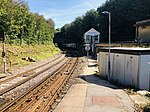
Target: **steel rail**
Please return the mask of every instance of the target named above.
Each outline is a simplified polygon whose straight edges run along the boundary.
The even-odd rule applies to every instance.
[[[61,58],[62,54],[61,56],[58,56],[58,57],[54,59],[49,62],[43,64],[39,66],[32,69],[28,70],[24,72],[11,77],[7,79],[1,81],[0,84],[2,84],[14,79],[18,77],[24,76],[24,75],[28,74],[28,75],[32,74],[32,71],[38,69],[51,63],[55,61],[60,58]]]
[[[18,106],[16,106],[12,109],[9,109],[13,112],[15,112],[17,107],[18,108],[20,109],[18,110],[22,112],[28,111],[27,110],[29,111],[30,112],[33,110],[34,110],[35,107],[36,109],[37,104],[39,104],[43,101],[39,100],[38,101],[37,103],[36,101],[37,99],[35,98],[31,99],[33,100],[28,103],[31,103],[26,105],[22,108],[20,108],[19,107],[20,105],[20,104],[24,103],[27,98],[24,98],[26,99],[22,102],[18,102]],[[61,74],[59,77],[58,75],[60,71],[64,68],[64,65],[63,68],[60,68],[62,69],[56,72],[58,73],[54,73],[52,80],[53,78],[52,82],[53,80],[53,82],[49,84],[49,88],[50,87],[54,84],[52,83],[56,83],[57,80],[60,79]],[[40,91],[40,89],[41,87],[35,90],[38,91],[38,94],[35,95],[38,96],[38,99],[41,98],[46,91],[47,93],[47,89]],[[42,86],[47,87],[44,85],[47,85],[47,81],[49,81],[49,78],[45,83],[40,86]],[[33,106],[31,110],[28,110],[28,109],[28,107],[30,107],[32,105],[34,104],[34,107]],[[32,94],[28,96],[30,97],[34,95],[31,95],[34,93],[30,93]],[[57,85],[54,85],[54,89],[55,87]],[[66,67],[67,65],[68,64],[65,65]],[[57,76],[54,76],[55,75]]]
[[[56,86],[54,88],[50,87],[52,88],[47,89],[49,90],[43,95],[47,97],[44,99],[43,98],[43,97],[40,98],[32,108],[27,111],[32,112],[34,112],[36,110],[38,112],[46,112],[48,111],[50,106],[48,105],[52,105],[55,100],[62,89],[66,83],[68,79],[69,79],[71,75],[74,70],[74,68],[73,67],[77,65],[73,64],[72,64],[67,67],[66,68],[65,73],[59,77],[59,79],[56,83],[55,81]],[[52,89],[53,89],[53,90],[52,94],[50,91],[52,91]],[[72,68],[73,70],[71,70]],[[67,70],[67,74],[66,72]],[[24,110],[23,112],[25,112]]]
[[[0,111],[3,112],[7,110],[12,106],[16,104],[18,102],[24,97],[26,97],[24,96],[28,97],[32,95],[28,93],[32,91],[35,93],[38,91],[35,89],[35,88],[42,84],[45,80],[49,80],[53,80],[53,77],[50,78],[52,79],[49,79],[50,76],[54,76],[51,74],[54,74],[61,70],[63,68],[63,64],[61,67],[56,69],[53,73],[49,74],[47,77],[43,78],[40,82],[36,84],[32,87],[27,90],[26,92],[19,96],[15,99],[11,101],[5,105],[1,107],[0,106]],[[19,103],[22,104],[22,102],[25,102],[23,101]],[[39,86],[38,90],[40,88]],[[28,100],[27,98],[26,101]]]
[[[74,71],[77,64],[77,60],[74,65],[72,66],[74,67],[70,67],[70,71],[67,75],[66,73],[66,78],[65,79],[57,90],[53,96],[49,101],[47,99],[47,105],[45,106],[44,107],[42,111],[41,110],[37,112],[48,112],[49,111],[49,107],[54,103],[54,101],[57,97],[63,87],[67,82],[68,80],[71,76],[73,72]]]
[[[25,79],[22,80],[15,84],[12,84],[12,85],[5,88],[1,90],[0,91],[0,95],[4,95],[3,94],[8,92],[17,87],[21,85],[35,77],[44,72],[56,65],[62,61],[63,60],[61,60],[57,62],[44,69],[39,71],[39,72],[33,74]]]

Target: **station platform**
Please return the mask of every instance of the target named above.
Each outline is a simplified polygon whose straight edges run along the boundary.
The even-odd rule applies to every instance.
[[[97,73],[95,72],[98,71],[96,66],[94,66],[95,64],[95,60],[89,59],[88,67],[87,65],[84,69],[84,73],[80,75],[83,79],[83,83],[79,83],[75,84],[70,88],[68,92],[62,100],[58,105],[54,111],[55,112],[135,112],[134,108],[134,104],[130,97],[121,89],[120,89],[115,86],[104,80],[102,80],[98,77],[93,74]]]

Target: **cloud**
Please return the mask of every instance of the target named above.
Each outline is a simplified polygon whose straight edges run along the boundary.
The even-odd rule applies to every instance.
[[[89,7],[94,9],[96,7],[92,6],[89,2],[86,2],[86,3]]]
[[[60,7],[57,6],[59,5],[53,2],[51,3],[53,3],[51,7],[44,10],[40,12],[39,13],[43,15],[44,15],[44,17],[48,19],[48,18],[52,18],[54,21],[56,25],[56,27],[61,27],[65,24],[71,22],[77,17],[84,15],[87,11],[91,9],[95,9],[101,5],[103,3],[100,1],[107,1],[105,0],[85,0],[81,1],[77,4],[71,4],[70,6],[66,6],[66,8]]]

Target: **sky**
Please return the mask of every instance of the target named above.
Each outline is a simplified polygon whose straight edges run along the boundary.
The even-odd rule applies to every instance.
[[[76,18],[83,15],[88,11],[91,9],[95,9],[95,10],[104,3],[105,3],[106,0],[37,0],[24,0],[28,3],[30,11],[36,13],[40,13],[38,14],[43,15],[46,19],[51,18],[52,18],[55,23],[55,28],[60,28],[66,24],[69,23],[73,22]]]

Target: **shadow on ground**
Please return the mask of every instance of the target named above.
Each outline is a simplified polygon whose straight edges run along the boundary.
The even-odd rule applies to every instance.
[[[94,64],[92,65],[88,65],[88,67],[96,67],[98,65]]]
[[[89,83],[94,84],[101,86],[108,87],[114,89],[120,89],[118,87],[113,85],[107,81],[105,80],[100,79],[97,75],[96,77],[95,74],[92,74],[88,75],[82,75],[77,77],[80,78],[85,81]]]

